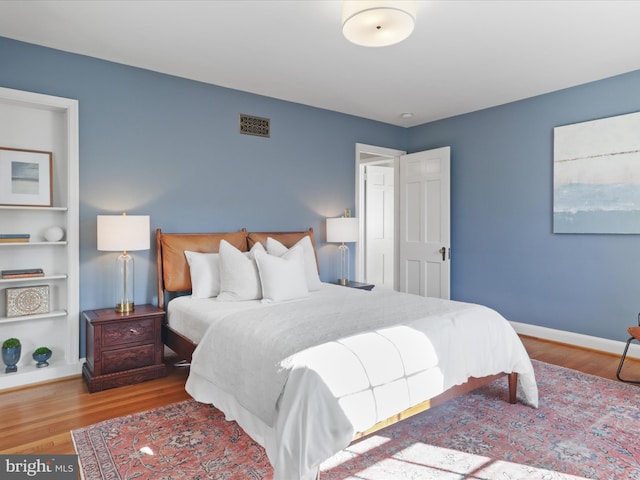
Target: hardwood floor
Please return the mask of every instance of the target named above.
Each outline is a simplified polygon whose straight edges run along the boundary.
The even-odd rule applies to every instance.
[[[81,378],[77,377],[40,385],[11,390],[0,394],[0,453],[32,453],[71,454],[75,453],[69,430],[96,423],[106,419],[121,416],[188,399],[184,386],[188,372],[187,368],[177,368],[170,365],[168,377],[138,384],[89,394]],[[532,358],[607,378],[614,379],[619,360],[618,356],[522,336],[523,342]],[[640,378],[640,360],[629,359],[625,364],[623,376]]]
[[[80,376],[35,386],[17,389],[0,394],[0,453],[50,453],[54,454],[75,453],[69,430],[89,425],[108,419],[150,409],[190,398],[184,389],[188,368],[175,368],[168,363],[168,376],[134,385],[106,390],[90,394]]]
[[[558,365],[617,381],[616,374],[622,351],[617,355],[592,350],[539,339],[531,337],[520,336],[531,358],[549,363]],[[628,358],[620,375],[624,378],[636,378],[640,380],[640,360]]]

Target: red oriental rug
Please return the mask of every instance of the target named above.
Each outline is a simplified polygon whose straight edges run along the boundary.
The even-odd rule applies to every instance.
[[[540,362],[534,361],[540,396],[540,408],[535,409],[522,404],[512,405],[505,401],[507,383],[503,380],[455,399],[356,442],[323,464],[321,480],[476,479],[526,480],[537,479],[640,479],[640,388]],[[217,409],[189,400],[145,412],[110,420],[72,432],[84,480],[123,480],[127,479],[172,480],[183,479],[216,480],[272,480],[272,471],[264,451],[233,422],[227,422]]]

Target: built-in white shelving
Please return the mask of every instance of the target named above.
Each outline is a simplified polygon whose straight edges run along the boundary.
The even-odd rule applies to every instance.
[[[7,284],[25,284],[46,282],[56,280],[63,280],[67,278],[67,274],[52,274],[48,275],[45,275],[41,277],[24,278],[4,279],[0,279],[0,285]]]
[[[31,268],[42,268],[45,276],[16,279],[0,279],[0,343],[11,337],[19,338],[23,346],[17,373],[5,373],[4,364],[0,361],[0,390],[55,379],[80,373],[79,344],[80,321],[79,302],[79,185],[78,104],[76,100],[4,88],[0,88],[0,147],[53,152],[51,177],[53,202],[51,207],[0,205],[0,233],[29,233],[30,242],[0,243],[0,270]],[[7,317],[5,289],[47,285],[49,289],[49,308],[47,313]],[[37,369],[31,353],[39,346],[48,346],[53,352],[49,367]],[[61,241],[49,242],[45,240],[44,232],[53,225],[62,228],[65,234]]]
[[[12,317],[0,317],[0,323],[8,323],[19,322],[36,321],[42,319],[44,319],[67,316],[67,312],[65,310],[57,311],[52,310],[45,314],[35,314],[27,315]]]

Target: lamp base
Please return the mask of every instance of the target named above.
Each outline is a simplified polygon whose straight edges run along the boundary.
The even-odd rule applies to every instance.
[[[340,277],[338,280],[339,284],[345,286],[348,284],[349,278],[349,250],[348,246],[343,243],[339,246],[340,256]]]
[[[133,311],[134,311],[134,303],[132,302],[128,302],[124,303],[118,303],[115,308],[116,312],[121,313],[129,313]]]

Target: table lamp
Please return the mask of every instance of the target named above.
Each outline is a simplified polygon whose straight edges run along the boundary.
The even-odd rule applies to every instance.
[[[338,218],[329,218],[326,220],[327,238],[327,242],[338,242],[342,244],[339,246],[340,254],[340,277],[337,282],[342,285],[347,285],[349,281],[349,249],[345,242],[355,242],[358,240],[359,232],[358,218],[350,217],[350,210],[346,209],[345,216]]]
[[[131,251],[146,250],[150,249],[150,216],[130,215],[124,213],[120,215],[97,215],[97,250],[102,251],[123,251],[116,261],[116,311],[120,313],[128,313],[134,310],[134,265],[133,258],[126,252]]]

